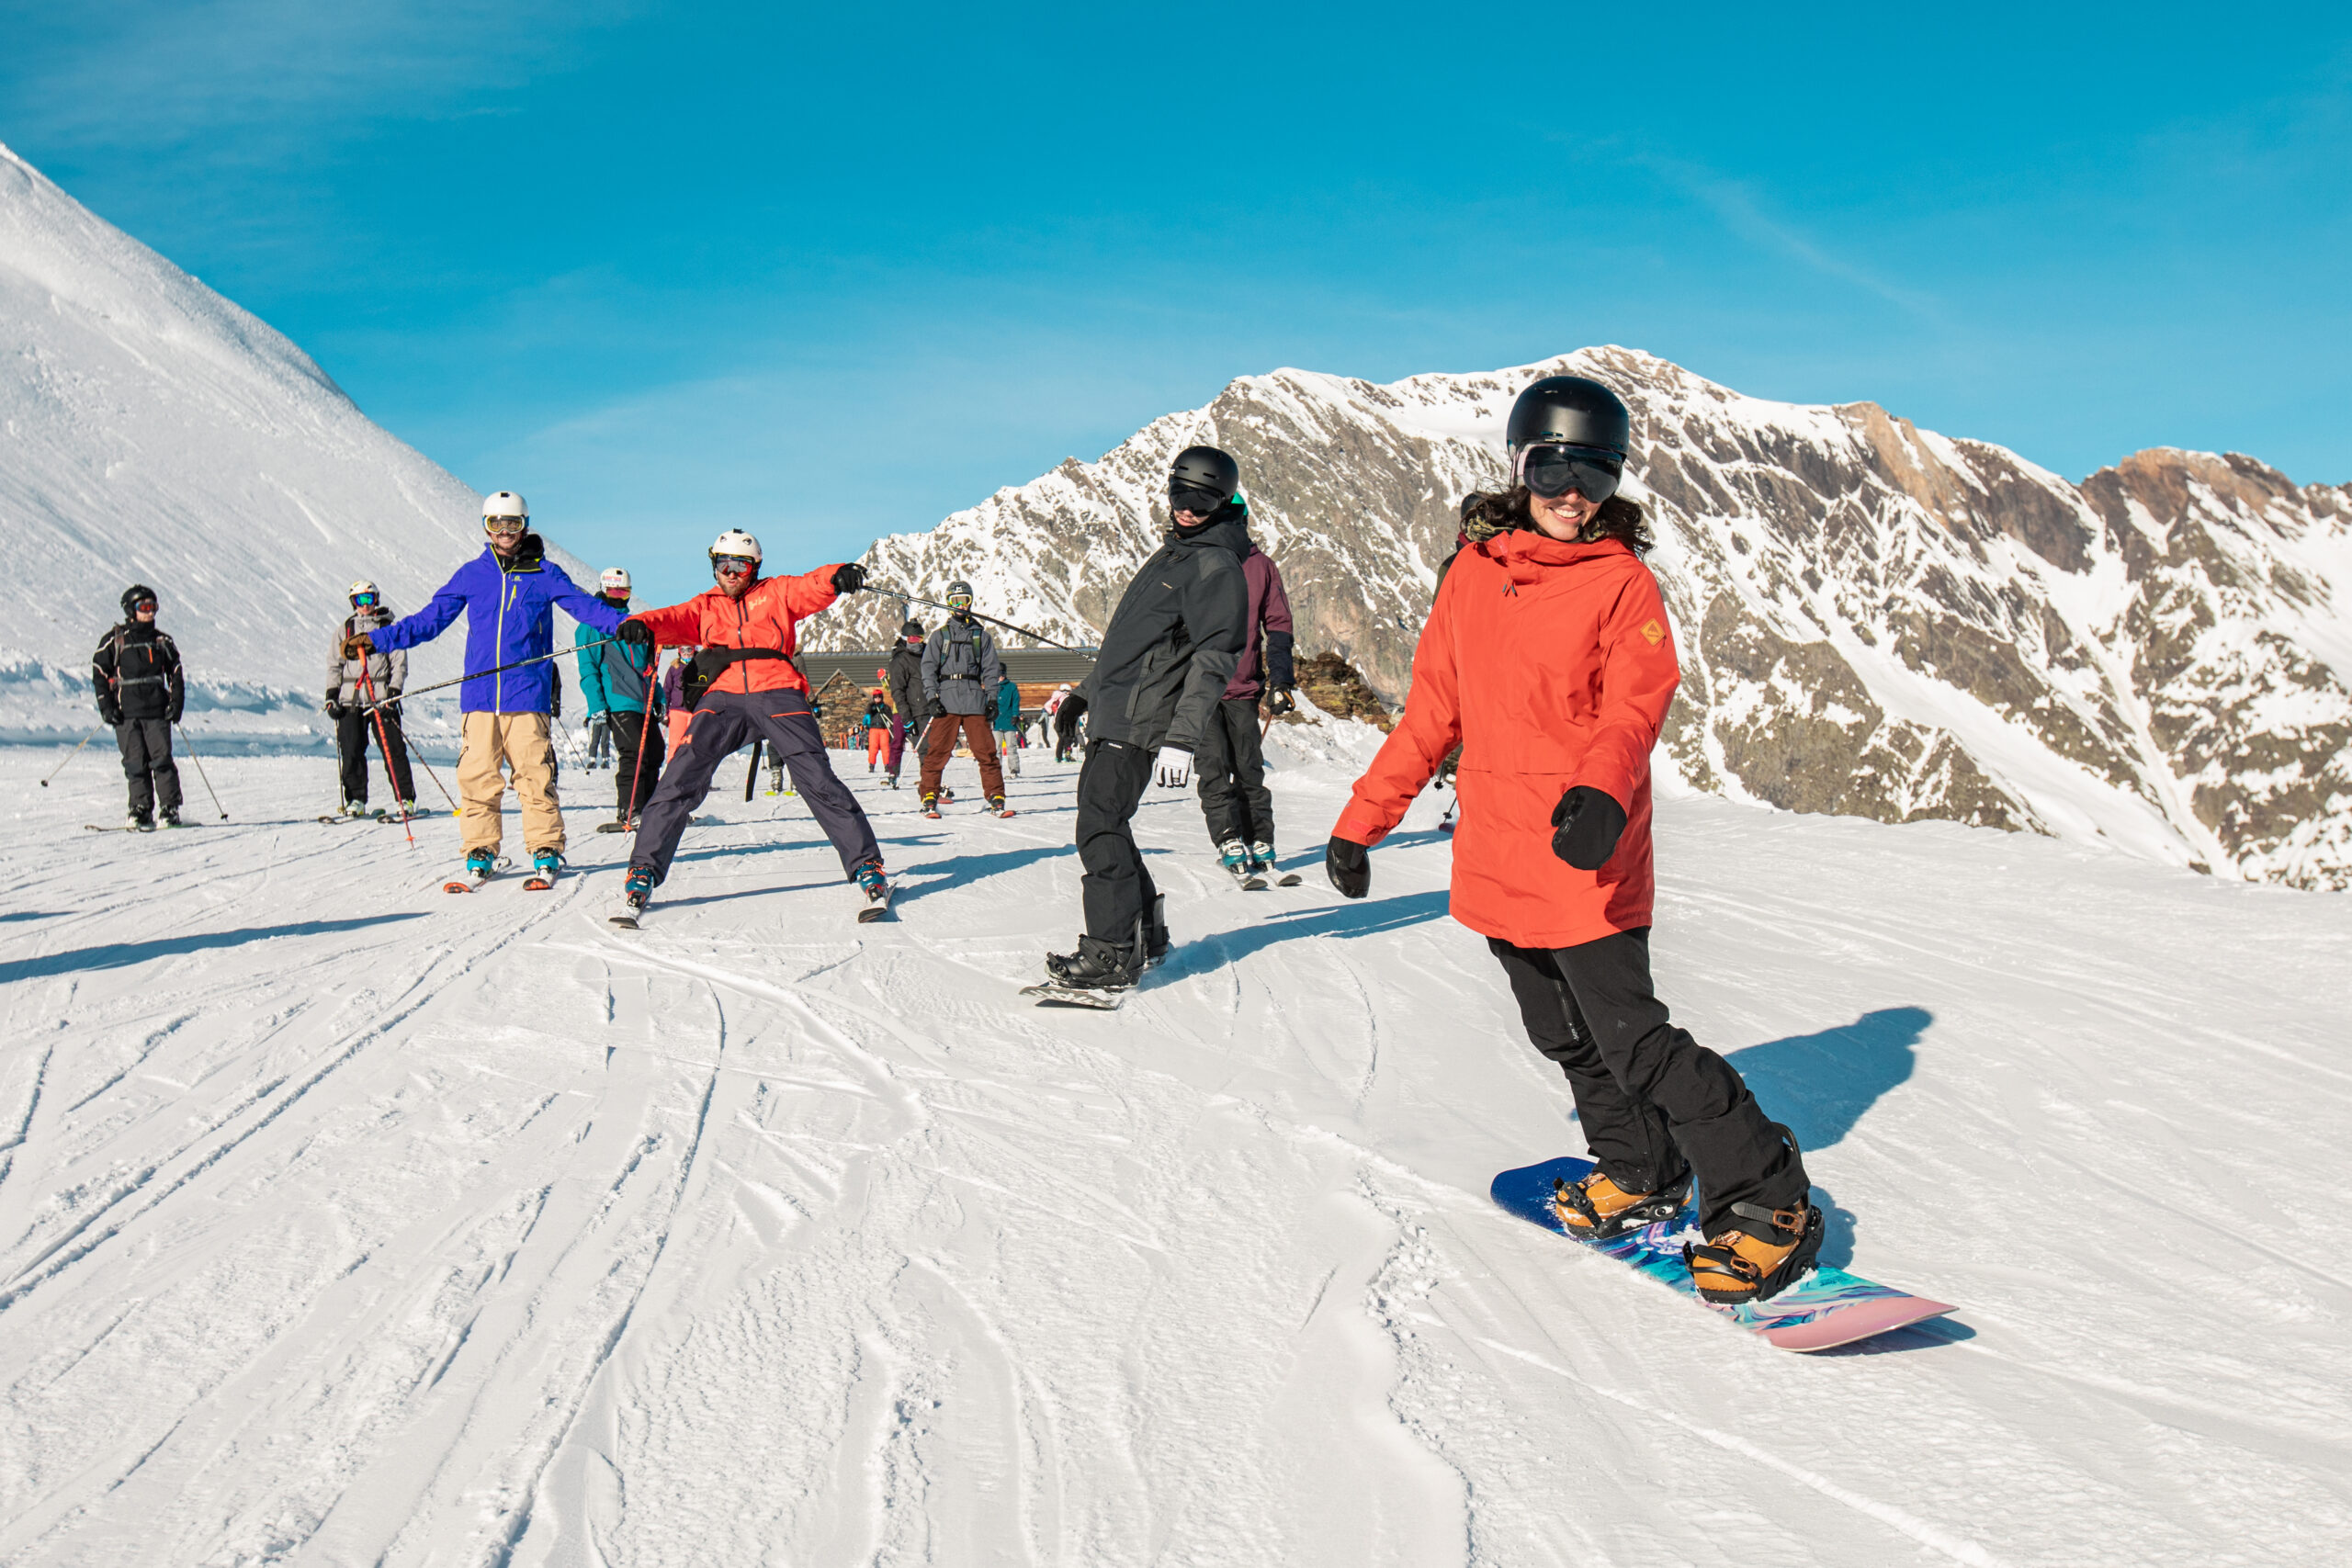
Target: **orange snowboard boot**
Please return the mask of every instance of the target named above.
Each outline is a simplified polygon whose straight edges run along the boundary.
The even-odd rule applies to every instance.
[[[1732,1213],[1748,1224],[1732,1227],[1703,1244],[1685,1244],[1684,1256],[1697,1291],[1705,1301],[1726,1305],[1770,1299],[1813,1268],[1823,1240],[1824,1225],[1821,1211],[1808,1202],[1796,1209],[1774,1210],[1743,1202],[1732,1204]]]
[[[1577,1184],[1555,1179],[1553,1204],[1555,1213],[1571,1236],[1587,1241],[1605,1240],[1643,1225],[1672,1220],[1689,1200],[1692,1179],[1687,1171],[1679,1181],[1656,1193],[1630,1193],[1597,1168]]]

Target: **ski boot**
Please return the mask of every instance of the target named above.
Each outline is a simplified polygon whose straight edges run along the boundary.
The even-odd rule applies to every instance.
[[[1240,839],[1226,840],[1220,847],[1220,863],[1242,889],[1252,891],[1263,889],[1267,883],[1252,864],[1250,850]]]
[[[655,881],[655,871],[650,865],[638,864],[630,867],[627,873],[620,905],[609,918],[610,924],[628,930],[638,930],[639,919],[648,906]]]
[[[151,818],[132,811],[127,818],[125,825],[126,830],[151,832],[156,829],[154,822]]]
[[[941,818],[940,799],[936,795],[925,795],[922,800],[922,807],[924,816],[933,819]]]
[[[526,891],[544,891],[552,887],[563,866],[563,858],[560,852],[550,849],[543,849],[534,852],[533,874],[523,883]]]
[[[369,811],[365,802],[346,800],[342,805],[339,815],[347,818],[358,818],[367,816]]]
[[[1678,1180],[1653,1193],[1630,1193],[1597,1168],[1577,1184],[1555,1179],[1553,1211],[1571,1236],[1583,1241],[1603,1241],[1645,1225],[1670,1221],[1688,1203],[1693,1181],[1687,1168]]]
[[[400,813],[403,818],[415,818],[424,814],[419,810],[414,799],[402,799],[398,804]]]
[[[1077,952],[1069,954],[1049,954],[1045,963],[1052,985],[1057,988],[1099,994],[1106,998],[1131,990],[1136,981],[1134,947],[1104,942],[1089,935],[1081,935]]]
[[[952,804],[956,798],[955,791],[951,788],[944,788],[940,793],[939,798],[943,804]]]
[[[1297,873],[1278,874],[1273,848],[1269,839],[1252,841],[1250,847],[1252,872],[1263,881],[1271,880],[1274,886],[1286,887],[1298,886],[1302,879]]]
[[[477,882],[486,881],[495,874],[497,866],[497,857],[495,852],[488,849],[478,849],[468,852],[466,859],[466,871]]]
[[[1144,967],[1156,967],[1167,961],[1171,945],[1171,939],[1164,919],[1165,897],[1156,895],[1145,920],[1143,930]]]
[[[1814,1268],[1824,1238],[1824,1215],[1810,1201],[1801,1200],[1794,1208],[1776,1209],[1746,1202],[1735,1202],[1730,1207],[1736,1223],[1702,1243],[1685,1244],[1684,1258],[1699,1294],[1709,1303],[1734,1305],[1770,1299]],[[1793,1134],[1783,1124],[1771,1124],[1788,1145],[1791,1160],[1801,1173],[1801,1151]]]
[[[177,829],[185,826],[176,808],[173,807],[162,808],[158,815],[158,825],[164,829]]]
[[[898,774],[885,774],[885,784],[887,788],[895,790],[900,787]]]
[[[867,902],[859,911],[857,918],[862,924],[881,919],[888,911],[891,892],[883,866],[877,862],[869,862],[860,865],[854,874]]]
[[[998,795],[989,797],[989,809],[1000,818],[1012,818],[1015,813],[1008,807],[1005,795]]]

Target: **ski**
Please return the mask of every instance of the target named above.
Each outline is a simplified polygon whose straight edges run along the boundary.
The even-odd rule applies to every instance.
[[[157,830],[153,828],[143,828],[122,825],[109,825],[84,824],[86,830],[105,832],[138,832]]]
[[[608,918],[608,923],[616,928],[630,931],[639,930],[644,911],[625,900]]]
[[[1688,1207],[1671,1220],[1628,1231],[1603,1241],[1577,1243],[1630,1266],[1786,1350],[1811,1352],[1849,1344],[1951,1313],[1955,1307],[1908,1294],[1827,1266],[1818,1266],[1767,1301],[1729,1305],[1712,1304],[1698,1298],[1682,1249],[1684,1243],[1702,1240]],[[1557,1235],[1567,1235],[1553,1207],[1555,1181],[1577,1182],[1593,1169],[1592,1161],[1562,1157],[1498,1174],[1489,1193],[1498,1207]]]
[[[551,889],[564,870],[560,858],[554,865],[541,865],[535,863],[532,873],[526,877],[522,886],[525,892],[544,892]]]
[[[594,830],[601,834],[616,834],[632,832],[637,825],[633,823],[615,821],[597,825]]]
[[[452,894],[469,893],[499,874],[510,868],[511,861],[503,857],[495,862],[488,871],[479,874],[469,871],[465,879],[453,879],[443,884],[443,892]]]
[[[871,923],[886,918],[888,912],[893,889],[887,886],[878,898],[871,898],[858,909],[855,917],[858,923]]]

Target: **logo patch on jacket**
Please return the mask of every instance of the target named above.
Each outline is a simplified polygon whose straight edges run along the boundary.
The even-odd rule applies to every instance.
[[[1639,628],[1641,635],[1653,646],[1658,644],[1666,635],[1665,628],[1659,621],[1653,618]]]

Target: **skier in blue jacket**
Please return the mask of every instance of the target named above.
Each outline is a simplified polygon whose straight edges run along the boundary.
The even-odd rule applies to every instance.
[[[556,782],[551,716],[556,702],[552,610],[558,607],[607,637],[616,631],[627,612],[577,587],[560,568],[546,559],[543,541],[528,528],[527,504],[514,492],[501,491],[483,502],[486,551],[462,566],[418,613],[347,643],[346,658],[413,647],[436,637],[463,611],[469,619],[465,664],[469,671],[488,671],[523,660],[541,660],[522,668],[471,675],[460,687],[463,745],[458,770],[468,871],[480,879],[492,874],[498,860],[508,770],[521,807],[525,840],[537,871],[551,875],[561,866],[565,840]]]

